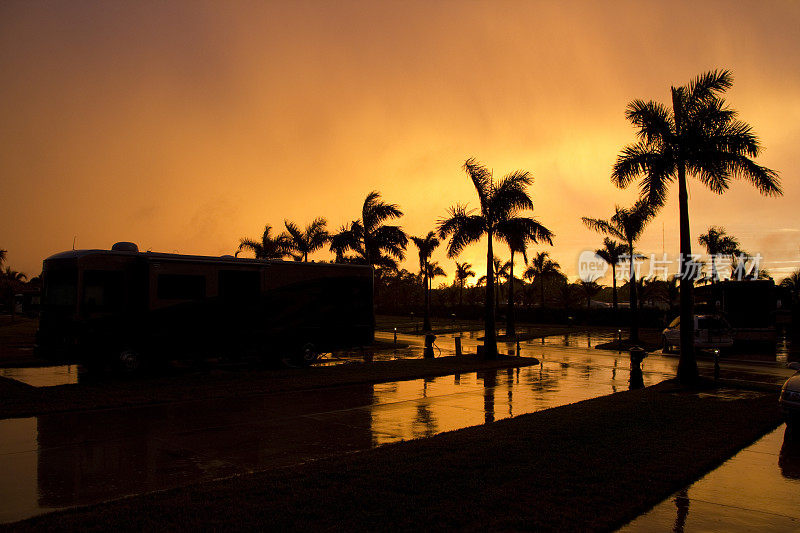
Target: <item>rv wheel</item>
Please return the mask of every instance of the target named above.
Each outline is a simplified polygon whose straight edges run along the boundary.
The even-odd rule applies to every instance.
[[[305,365],[310,365],[314,363],[319,358],[319,353],[313,343],[307,343],[303,345],[301,354],[302,356],[302,363]]]
[[[132,373],[138,370],[141,366],[142,361],[141,354],[136,350],[127,346],[121,350],[118,357],[119,363],[122,370],[127,373]]]

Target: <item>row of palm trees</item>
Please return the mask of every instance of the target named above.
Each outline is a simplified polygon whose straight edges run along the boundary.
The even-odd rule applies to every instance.
[[[671,88],[671,105],[637,99],[627,104],[626,117],[636,129],[637,140],[623,148],[611,170],[611,182],[622,189],[638,184],[641,198],[631,207],[617,207],[609,219],[583,218],[584,224],[609,238],[602,249],[614,268],[621,251],[635,254],[635,245],[646,225],[666,203],[671,184],[677,184],[680,238],[681,272],[685,272],[692,253],[689,221],[687,176],[692,176],[714,193],[723,194],[735,178],[750,182],[763,195],[776,196],[783,194],[777,172],[754,162],[762,148],[751,127],[739,119],[722,97],[734,80],[728,70],[703,73],[685,85]],[[513,255],[521,252],[525,261],[527,245],[534,243],[552,244],[553,233],[530,215],[534,203],[526,190],[533,180],[530,172],[517,170],[496,181],[486,166],[471,158],[462,166],[476,191],[479,206],[473,210],[462,204],[453,205],[438,222],[436,231],[412,241],[417,245],[427,294],[431,285],[430,256],[440,239],[446,242],[447,256],[457,258],[466,246],[486,237],[485,328],[484,354],[489,358],[497,355],[494,247],[495,238],[508,246],[513,269]],[[408,239],[400,227],[383,223],[403,215],[396,205],[383,203],[376,191],[365,199],[361,217],[342,227],[338,233],[325,237],[338,261],[354,261],[375,265],[379,273],[384,269],[396,269],[398,261],[402,260]],[[686,276],[680,279],[681,353],[678,375],[682,383],[694,383],[698,377],[693,344],[693,280]],[[248,248],[265,257],[266,253],[289,253],[297,260],[307,259],[311,238],[302,241],[306,247],[301,249],[297,237],[307,238],[311,233],[290,231],[288,221],[286,234],[271,241],[268,226],[260,243],[242,239],[240,249]],[[703,245],[729,250],[730,242],[724,243],[719,231],[710,231]],[[637,309],[635,270],[631,268],[631,308]],[[513,302],[509,300],[509,334],[513,334]],[[638,336],[638,320],[634,318],[630,334],[635,341]],[[429,312],[426,304],[426,322],[429,326]]]

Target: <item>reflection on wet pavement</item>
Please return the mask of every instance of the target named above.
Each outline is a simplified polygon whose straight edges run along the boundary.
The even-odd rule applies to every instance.
[[[247,472],[299,463],[331,455],[361,450],[396,441],[414,439],[562,405],[629,388],[629,360],[595,350],[540,346],[526,349],[543,361],[538,366],[368,385],[359,385],[248,397],[46,415],[33,418],[0,420],[0,522],[16,520],[54,509],[85,504]],[[648,386],[674,374],[676,361],[667,359],[644,360],[644,381]]]
[[[35,387],[45,387],[50,386],[74,384],[78,383],[78,365],[62,365],[58,366],[27,368],[0,368],[0,376],[3,377],[16,380]]]
[[[731,532],[764,530],[777,531],[797,531],[800,527],[800,435],[795,435],[784,425],[743,450],[718,468],[688,487],[680,491],[622,528],[620,532],[655,531],[671,530],[678,532],[707,531],[727,531]]]

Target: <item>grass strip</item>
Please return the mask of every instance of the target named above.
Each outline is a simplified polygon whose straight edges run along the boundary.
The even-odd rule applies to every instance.
[[[473,356],[451,356],[432,359],[411,359],[301,368],[268,369],[255,367],[220,368],[170,375],[121,378],[108,377],[101,381],[51,387],[35,388],[7,378],[0,378],[0,418],[20,417],[67,411],[121,407],[203,399],[228,398],[335,386],[405,380],[493,369],[527,366],[539,363],[535,358],[515,357],[490,361],[480,360]]]
[[[780,423],[775,395],[754,393],[726,400],[679,390],[671,381],[644,390],[628,391],[477,427],[467,428],[426,439],[389,445],[361,453],[45,515],[12,525],[16,530],[194,530],[198,529],[345,530],[415,530],[446,529],[483,530],[602,531],[615,529],[709,471]]]

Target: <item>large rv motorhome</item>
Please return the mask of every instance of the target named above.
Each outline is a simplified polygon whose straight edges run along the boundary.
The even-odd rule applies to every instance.
[[[37,353],[46,358],[98,365],[114,362],[128,369],[135,369],[144,362],[203,355],[254,353],[276,359],[291,358],[304,363],[313,362],[317,354],[343,348],[370,345],[374,335],[373,294],[373,271],[371,266],[246,259],[231,256],[213,257],[141,252],[134,243],[117,243],[109,250],[74,250],[53,255],[43,262],[43,290],[40,326],[37,336]]]

